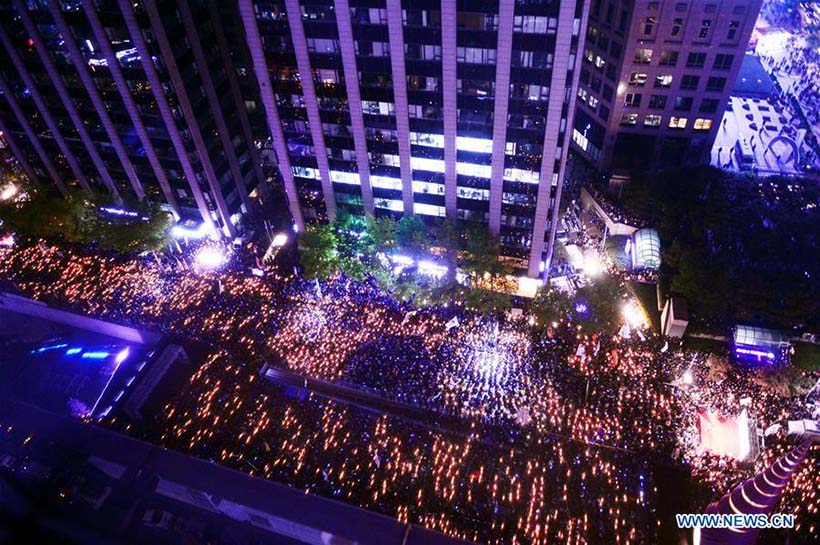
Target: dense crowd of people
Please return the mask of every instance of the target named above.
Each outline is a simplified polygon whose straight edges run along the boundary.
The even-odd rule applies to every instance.
[[[816,166],[818,158],[817,137],[820,133],[820,86],[817,82],[817,78],[820,74],[820,55],[817,49],[816,34],[820,25],[817,6],[810,2],[803,2],[790,7],[779,1],[765,2],[763,16],[775,26],[783,28],[790,35],[785,40],[777,43],[774,47],[769,44],[768,30],[760,37],[757,49],[758,55],[769,70],[778,79],[783,95],[771,97],[773,102],[781,102],[783,106],[801,111],[809,125],[808,130],[815,134],[806,139],[811,147],[802,146],[800,162],[802,167]],[[790,103],[793,98],[794,104]]]
[[[645,227],[645,221],[627,210],[618,204],[597,185],[593,183],[587,183],[584,187],[606,213],[613,222],[624,224],[637,228]]]
[[[683,464],[708,490],[701,502],[712,500],[789,447],[782,433],[767,437],[767,447],[754,466],[698,452],[695,442],[698,410],[737,414],[742,397],[763,426],[805,416],[801,399],[773,394],[746,372],[734,369],[721,381],[711,380],[706,359],[654,335],[584,335],[570,322],[532,325],[527,321],[493,322],[466,312],[457,305],[420,309],[395,301],[372,284],[339,278],[323,283],[256,269],[253,256],[239,249],[219,271],[201,271],[184,263],[163,266],[152,259],[123,259],[40,245],[7,251],[0,263],[0,278],[24,295],[102,318],[160,330],[210,344],[214,351],[159,418],[159,442],[315,493],[337,498],[467,539],[490,543],[654,543],[658,504],[653,463]],[[430,414],[430,424],[369,411],[312,394],[305,397],[259,377],[263,363],[311,378],[361,388]],[[808,536],[818,512],[815,448],[786,491],[780,511],[796,513]]]

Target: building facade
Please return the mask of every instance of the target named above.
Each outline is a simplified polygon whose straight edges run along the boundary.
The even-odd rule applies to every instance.
[[[581,0],[237,0],[277,161],[297,228],[313,221],[331,220],[342,210],[356,214],[393,215],[416,214],[432,225],[443,218],[486,223],[499,236],[504,252],[521,273],[537,276],[551,255],[569,139],[568,125],[573,110],[587,5]]]
[[[252,115],[257,108],[255,84],[245,47],[232,47],[243,43],[238,13],[233,3],[198,0],[10,0],[0,5],[0,129],[30,179],[53,185],[64,194],[71,187],[108,190],[119,202],[147,198],[165,202],[182,217],[194,219],[227,236],[234,236],[239,217],[247,210],[263,177]]]
[[[591,0],[572,136],[573,146],[603,170],[694,164],[706,161],[718,130],[763,0]]]

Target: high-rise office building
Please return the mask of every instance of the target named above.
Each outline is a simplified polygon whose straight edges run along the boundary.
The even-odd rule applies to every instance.
[[[612,169],[706,162],[722,119],[761,5],[761,0],[591,0],[572,136],[573,145],[602,169]]]
[[[311,221],[333,219],[339,210],[380,215],[416,214],[432,224],[442,218],[482,222],[498,233],[504,253],[520,271],[536,277],[549,258],[556,225],[580,59],[579,45],[586,22],[587,1],[577,0],[237,0],[279,168],[297,227]]]
[[[33,179],[53,184],[63,193],[70,186],[106,189],[120,199],[149,197],[167,203],[182,216],[195,218],[227,236],[235,234],[238,217],[250,207],[254,192],[263,176],[250,112],[256,110],[254,82],[234,3],[190,0],[10,0],[0,5],[0,128],[24,171]]]

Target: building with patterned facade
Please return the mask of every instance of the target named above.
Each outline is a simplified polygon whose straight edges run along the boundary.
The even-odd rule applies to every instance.
[[[432,226],[443,218],[483,222],[499,235],[503,250],[519,271],[536,277],[550,258],[565,167],[583,34],[588,3],[576,0],[239,0],[239,7],[277,160],[296,225],[333,219],[340,209],[357,214],[394,215],[417,214]]]
[[[196,218],[226,236],[234,236],[239,216],[248,209],[264,173],[256,142],[265,140],[264,125],[253,124],[257,90],[245,47],[244,40],[235,3],[192,0],[11,0],[0,4],[0,128],[23,169],[32,180],[52,185],[64,193],[72,187],[105,189],[121,201],[149,198],[164,202],[183,217]]]
[[[706,162],[722,119],[763,0],[591,0],[572,135],[573,147],[603,170],[690,164]]]

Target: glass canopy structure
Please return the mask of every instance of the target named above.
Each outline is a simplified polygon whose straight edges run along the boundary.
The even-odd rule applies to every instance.
[[[752,359],[760,362],[764,361],[772,363],[780,360],[784,350],[789,346],[779,331],[746,325],[736,325],[734,332],[733,339],[735,355],[740,359]]]
[[[629,247],[631,253],[633,269],[650,269],[654,270],[658,269],[661,263],[660,244],[659,236],[656,230],[646,228],[638,230],[634,233],[632,243]]]

